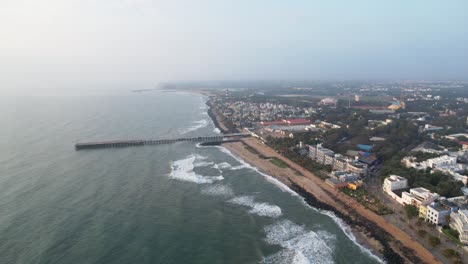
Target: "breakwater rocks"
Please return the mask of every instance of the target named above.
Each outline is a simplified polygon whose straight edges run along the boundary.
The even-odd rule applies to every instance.
[[[213,113],[213,109],[212,105],[210,101],[207,101],[206,103],[208,107],[207,114],[208,112],[208,115],[212,121],[214,125],[220,132],[224,134],[228,133],[228,131],[227,131],[221,127],[217,119],[215,114]]]
[[[413,263],[424,263],[414,253],[414,251],[404,246],[401,242],[397,241],[387,232],[373,222],[355,213],[352,216],[344,214],[334,207],[319,200],[296,183],[291,182],[290,187],[304,199],[309,205],[315,208],[330,211],[332,212],[350,226],[363,232],[368,236],[379,242],[382,246],[383,250],[380,252],[387,263],[396,263],[394,264],[406,263],[405,259],[401,256],[391,247],[390,242],[394,242],[397,246],[404,254],[407,259]],[[349,213],[354,211],[350,208]]]

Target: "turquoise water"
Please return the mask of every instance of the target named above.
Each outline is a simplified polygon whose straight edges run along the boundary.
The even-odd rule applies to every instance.
[[[111,97],[21,97],[0,99],[0,120],[2,124],[0,132],[0,263],[281,263],[378,263],[379,261],[354,242],[337,219],[308,207],[301,198],[268,176],[260,173],[220,147],[198,147],[192,143],[185,142],[169,145],[75,151],[73,145],[78,141],[151,138],[208,135],[217,133],[206,113],[205,98],[192,94],[155,92]]]

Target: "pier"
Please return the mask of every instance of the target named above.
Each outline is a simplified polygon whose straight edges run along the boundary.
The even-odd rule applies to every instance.
[[[233,133],[231,134],[225,134],[213,136],[205,136],[184,138],[164,139],[146,140],[142,139],[132,140],[121,140],[105,141],[89,142],[75,143],[75,150],[87,149],[110,148],[126,147],[135,146],[153,145],[170,144],[178,142],[220,142],[222,141],[231,142],[237,139],[252,136],[248,133]]]

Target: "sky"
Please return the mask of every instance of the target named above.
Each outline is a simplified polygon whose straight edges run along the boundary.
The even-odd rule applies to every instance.
[[[111,0],[0,0],[0,95],[57,94],[86,94],[149,88],[160,82],[173,81],[228,80],[378,80],[382,79],[441,80],[468,80],[468,0],[398,0],[386,1],[364,0],[324,0],[320,1],[308,0]]]

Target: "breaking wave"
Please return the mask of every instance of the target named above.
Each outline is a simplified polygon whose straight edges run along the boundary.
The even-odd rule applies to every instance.
[[[185,129],[180,132],[182,134],[187,134],[187,133],[195,131],[204,127],[208,126],[209,123],[208,120],[204,119],[201,120],[192,122],[190,126],[189,127]]]
[[[281,216],[282,212],[280,207],[275,205],[273,205],[266,203],[257,203],[254,201],[254,197],[250,196],[239,196],[241,197],[236,197],[228,201],[230,203],[236,204],[244,206],[250,207],[249,213],[256,214],[260,216],[264,216],[271,217],[275,218]]]
[[[210,185],[202,189],[201,192],[202,194],[214,196],[233,197],[234,195],[234,193],[232,189],[228,186],[223,185],[219,184],[215,184],[217,185]]]
[[[333,235],[324,231],[316,232],[312,231],[308,231],[302,226],[295,224],[289,220],[284,220],[271,225],[270,225],[265,228],[266,236],[266,242],[273,245],[278,245],[284,248],[277,253],[267,257],[263,261],[263,263],[295,263],[293,264],[312,263],[323,264],[334,263],[333,254],[336,242],[336,237]]]
[[[218,176],[203,176],[195,173],[193,170],[195,166],[194,163],[197,157],[192,154],[185,158],[171,163],[171,171],[169,177],[174,179],[202,184],[208,183],[212,183],[216,181],[223,180],[224,178],[222,175]]]
[[[372,253],[372,251],[359,243],[356,238],[352,232],[351,228],[332,212],[315,208],[311,206],[299,195],[291,189],[286,185],[275,178],[269,175],[259,171],[258,168],[252,166],[241,159],[232,153],[227,149],[223,147],[217,147],[224,153],[232,157],[242,164],[244,164],[246,167],[256,171],[267,179],[267,181],[271,182],[282,190],[289,193],[294,196],[298,197],[302,202],[305,207],[311,209],[328,216],[334,221],[343,232],[353,243],[359,247],[361,251],[369,255],[369,256],[382,263],[384,263],[384,261],[376,255]],[[267,262],[270,263],[277,263],[275,262]],[[295,263],[300,263],[299,261]]]

